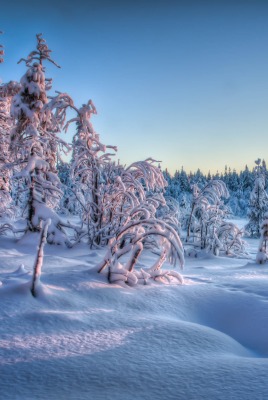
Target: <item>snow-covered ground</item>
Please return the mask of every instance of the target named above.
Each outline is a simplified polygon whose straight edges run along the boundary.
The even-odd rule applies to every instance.
[[[128,288],[107,284],[106,277],[98,274],[92,269],[102,258],[104,251],[91,251],[84,243],[72,249],[47,245],[38,297],[34,299],[30,292],[30,282],[38,237],[32,236],[17,242],[13,239],[1,237],[0,262],[0,399],[24,400],[37,399],[97,399],[106,400],[159,399],[264,400],[268,398],[268,263],[263,266],[255,264],[254,260],[225,258],[203,255],[198,258],[187,258],[184,273],[185,285],[169,285],[157,284]],[[257,241],[251,240],[249,252],[256,253]],[[152,256],[148,253],[143,260],[144,266]]]

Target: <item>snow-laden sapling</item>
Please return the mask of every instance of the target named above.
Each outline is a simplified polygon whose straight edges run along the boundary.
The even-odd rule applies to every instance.
[[[216,232],[220,245],[220,250],[225,254],[229,256],[242,257],[250,257],[247,251],[247,247],[246,243],[242,238],[244,234],[244,230],[239,228],[233,223],[229,221],[222,221]]]
[[[220,224],[226,214],[226,209],[221,199],[224,198],[228,198],[229,194],[224,182],[219,180],[210,180],[203,188],[199,188],[198,185],[193,185],[193,196],[191,210],[188,221],[186,241],[187,243],[191,243],[203,249],[211,249],[216,255],[221,244],[217,239],[216,231]]]
[[[192,248],[199,248],[217,256],[221,254],[225,255],[243,257],[247,257],[245,242],[242,238],[243,232],[233,223],[226,221],[229,211],[222,200],[229,197],[229,193],[224,182],[220,180],[210,180],[201,190],[197,185],[193,185],[193,198],[191,211],[188,222],[186,242],[190,246],[189,253],[192,253]]]

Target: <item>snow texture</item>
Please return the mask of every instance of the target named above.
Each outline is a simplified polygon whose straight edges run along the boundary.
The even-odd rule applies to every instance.
[[[251,260],[226,257],[217,257],[200,251],[197,258],[187,257],[183,285],[178,284],[162,285],[154,281],[149,286],[123,287],[117,284],[109,284],[105,276],[96,272],[96,267],[104,257],[105,250],[89,250],[88,246],[82,243],[71,249],[46,245],[42,271],[42,278],[37,288],[37,298],[31,295],[32,268],[40,233],[30,233],[17,243],[13,238],[1,237],[0,292],[0,398],[7,400],[55,399],[138,400],[160,399],[263,400],[268,397],[268,291],[268,266],[256,264],[254,259],[258,244],[257,239],[248,239]],[[137,270],[153,264],[157,256],[146,250],[139,260]],[[163,270],[169,266],[163,264]]]

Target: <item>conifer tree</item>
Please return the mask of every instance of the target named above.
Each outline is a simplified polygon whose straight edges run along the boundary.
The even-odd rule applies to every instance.
[[[92,114],[97,114],[96,108],[92,100],[88,100],[87,104],[83,104],[79,109],[72,105],[71,108],[75,110],[76,116],[67,122],[64,129],[67,130],[70,123],[75,122],[77,127],[76,133],[73,140],[73,151],[71,165],[71,176],[74,186],[74,191],[77,200],[80,205],[82,221],[86,225],[88,238],[91,246],[100,245],[102,240],[103,225],[107,209],[107,206],[105,210],[105,194],[106,190],[105,173],[109,175],[108,170],[112,154],[105,151],[108,149],[117,150],[116,146],[105,146],[100,141],[99,135],[96,133],[90,120]]]
[[[260,237],[261,231],[261,223],[264,217],[264,215],[268,208],[268,196],[265,190],[265,171],[261,165],[261,160],[259,159],[255,161],[256,165],[254,169],[255,180],[253,189],[250,195],[250,204],[249,202],[250,207],[248,215],[249,221],[245,228],[249,235],[253,237]]]
[[[41,34],[37,34],[37,43],[36,50],[32,51],[26,59],[22,59],[18,62],[25,62],[28,69],[21,79],[21,88],[18,94],[14,96],[11,111],[16,123],[11,135],[10,149],[15,165],[21,169],[13,176],[20,182],[23,191],[27,185],[26,207],[27,211],[27,230],[35,232],[40,230],[42,220],[51,219],[51,223],[48,230],[48,243],[63,243],[70,244],[65,234],[63,227],[73,227],[68,223],[64,223],[52,209],[52,205],[57,203],[62,194],[56,168],[56,155],[59,147],[68,149],[68,145],[57,137],[60,127],[64,121],[66,109],[71,99],[65,94],[59,94],[50,100],[47,95],[47,91],[51,89],[51,80],[45,77],[44,61],[49,62],[59,67],[52,59],[50,55],[51,52]]]
[[[12,201],[10,193],[11,191],[11,182],[10,184],[11,171],[7,167],[8,163],[12,162],[9,150],[10,132],[12,128],[13,123],[12,119],[10,115],[10,110],[12,97],[19,91],[20,85],[16,82],[11,81],[10,83],[0,85],[0,216],[5,215],[13,215],[13,210],[11,205]],[[4,46],[0,45],[0,64],[4,61],[3,57],[4,53],[3,47]]]

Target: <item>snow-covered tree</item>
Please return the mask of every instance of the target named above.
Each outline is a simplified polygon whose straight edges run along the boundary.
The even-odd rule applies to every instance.
[[[256,257],[256,262],[260,264],[264,264],[267,261],[268,257],[267,241],[268,239],[268,215],[267,211],[264,215],[264,218],[262,222],[260,227],[261,231],[260,239],[259,243],[258,250]]]
[[[39,231],[42,220],[52,219],[48,231],[48,243],[70,243],[64,231],[64,227],[74,228],[72,225],[61,220],[52,208],[59,200],[62,194],[56,168],[56,155],[59,148],[68,149],[68,145],[56,136],[65,120],[65,111],[71,101],[68,95],[60,94],[50,100],[47,95],[47,91],[51,88],[51,79],[46,78],[43,62],[47,61],[57,66],[50,56],[51,52],[41,34],[37,34],[37,49],[32,51],[26,59],[22,59],[18,62],[24,61],[28,69],[21,79],[21,88],[18,94],[14,95],[11,109],[12,115],[15,120],[15,125],[11,134],[10,149],[13,160],[13,164],[18,170],[13,177],[20,182],[20,190],[26,191],[27,227],[28,231]]]
[[[10,193],[11,189],[10,179],[11,173],[9,169],[5,166],[12,161],[11,160],[9,149],[10,136],[10,132],[12,128],[13,121],[10,115],[10,109],[12,97],[19,91],[20,85],[16,82],[11,81],[10,83],[0,85],[0,216],[11,216],[13,213],[13,208],[11,205],[12,201]],[[0,64],[4,61],[3,57],[4,53],[3,47],[4,46],[0,45]]]
[[[210,251],[217,255],[221,246],[217,233],[217,231],[226,215],[227,211],[222,201],[222,198],[228,198],[229,193],[223,181],[217,180],[211,180],[202,188],[200,188],[196,185],[193,186],[193,196],[190,215],[188,221],[186,241],[188,243],[192,243],[201,248]]]
[[[254,186],[252,191],[250,195],[250,205],[249,203],[250,208],[248,213],[249,221],[245,228],[249,235],[253,237],[260,237],[261,231],[260,225],[264,217],[264,215],[268,208],[268,196],[265,190],[265,172],[261,164],[261,160],[259,159],[255,161],[256,166],[254,170],[255,176]]]
[[[175,278],[181,283],[183,282],[181,275],[175,271],[161,270],[163,263],[167,260],[175,266],[178,261],[182,267],[184,263],[183,248],[180,239],[176,231],[163,221],[155,219],[145,219],[133,220],[121,228],[120,232],[112,239],[105,257],[99,267],[99,272],[103,272],[108,266],[108,278],[111,283],[124,283],[133,286],[139,283],[143,284],[147,284],[150,278],[163,281]],[[146,269],[135,270],[135,267],[142,252],[147,239],[157,242],[157,249],[160,253],[156,261],[150,268]]]
[[[180,190],[183,192],[191,192],[191,190],[188,177],[182,166],[179,176],[179,180]]]
[[[11,174],[11,170],[6,166],[13,161],[9,150],[10,136],[11,128],[12,130],[13,121],[10,115],[10,109],[12,97],[19,91],[20,85],[15,82],[9,82],[8,84],[4,84],[0,85],[0,215],[7,214],[13,214],[13,210],[11,204],[12,201],[11,196],[11,180],[10,182]]]
[[[87,104],[83,104],[81,108],[77,109],[74,105],[70,106],[76,111],[76,116],[67,122],[65,129],[66,131],[70,123],[75,122],[77,127],[76,133],[73,140],[73,152],[71,164],[71,178],[73,181],[73,193],[74,193],[81,212],[82,221],[86,227],[88,239],[91,246],[98,246],[103,244],[102,241],[104,230],[104,221],[107,210],[105,202],[105,195],[107,182],[105,182],[105,175],[113,174],[110,163],[112,154],[105,151],[108,149],[117,150],[116,146],[105,146],[100,141],[99,135],[96,133],[90,120],[92,114],[97,114],[97,110],[92,100],[88,100]],[[112,179],[109,175],[108,179]]]
[[[127,169],[123,168],[115,181],[110,202],[112,209],[113,234],[110,239],[107,253],[99,268],[99,273],[108,268],[108,278],[110,282],[126,283],[132,286],[138,283],[147,284],[150,278],[158,280],[169,280],[174,278],[182,283],[182,276],[174,271],[162,270],[161,267],[166,260],[175,265],[178,261],[183,266],[183,248],[176,228],[177,208],[174,202],[166,202],[163,193],[166,183],[160,169],[154,165],[154,160],[149,159],[144,161],[131,164]],[[153,265],[148,269],[135,270],[135,267],[144,249],[149,249],[159,256]]]
[[[246,242],[242,238],[244,234],[243,230],[238,228],[235,224],[229,221],[225,221],[223,220],[216,231],[217,239],[219,242],[219,251],[222,251],[224,255],[233,256],[248,257]]]
[[[94,103],[90,100],[79,109],[73,106],[77,115],[67,123],[66,130],[71,122],[76,122],[77,130],[73,142],[73,152],[71,174],[74,184],[74,191],[81,206],[81,213],[90,246],[103,246],[109,242],[109,248],[103,264],[99,268],[101,272],[109,265],[108,281],[112,282],[116,280],[133,284],[139,279],[131,273],[144,247],[160,252],[159,261],[155,267],[155,271],[150,274],[142,271],[140,279],[146,279],[150,276],[159,276],[163,274],[159,271],[164,260],[168,257],[172,260],[179,260],[183,263],[182,247],[177,232],[168,224],[174,221],[174,212],[167,224],[167,213],[162,211],[160,218],[156,218],[156,212],[160,205],[164,208],[166,204],[163,193],[166,182],[160,169],[154,165],[154,160],[150,159],[133,163],[127,168],[111,161],[112,154],[106,152],[107,147],[116,150],[115,146],[105,146],[100,142],[99,135],[95,132],[90,120],[91,116],[97,113]],[[130,258],[126,266],[121,268],[118,260],[123,255]],[[115,276],[117,269],[121,269],[119,275]],[[123,274],[128,275],[127,279],[123,278]],[[171,205],[166,207],[171,209]]]

